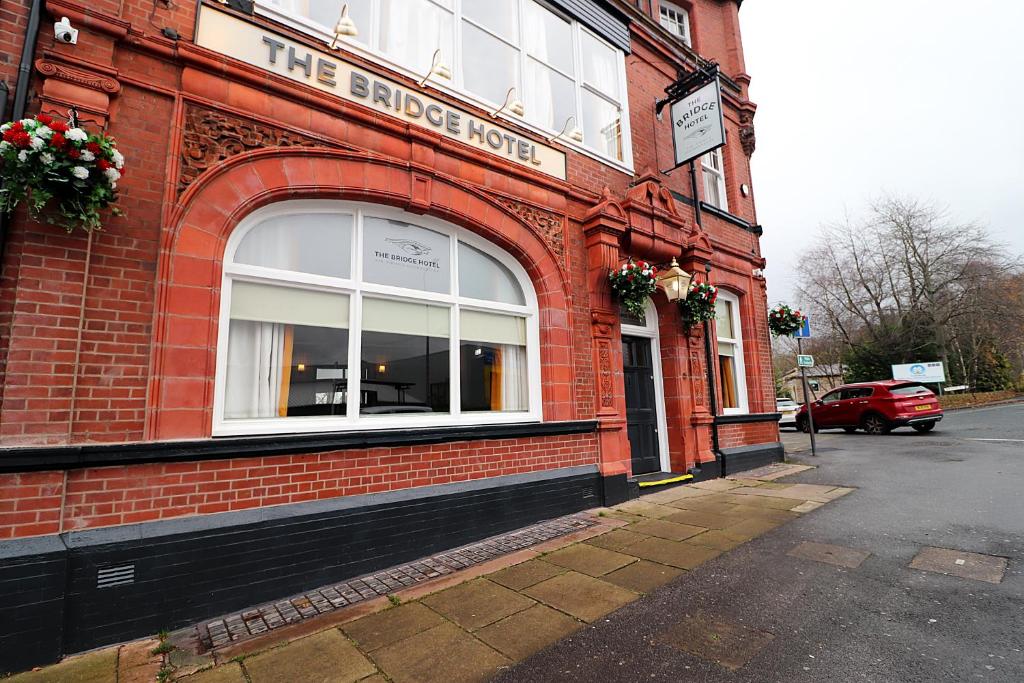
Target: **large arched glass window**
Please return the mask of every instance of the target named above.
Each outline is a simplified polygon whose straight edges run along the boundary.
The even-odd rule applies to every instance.
[[[471,233],[440,221],[384,207],[333,201],[286,201],[258,211],[235,230],[225,254],[215,411],[216,435],[361,429],[538,420],[541,416],[536,295],[525,272],[515,259]]]

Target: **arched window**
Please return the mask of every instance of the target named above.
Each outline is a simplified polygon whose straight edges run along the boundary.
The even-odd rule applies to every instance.
[[[333,201],[288,201],[257,211],[235,230],[226,248],[220,324],[214,433],[218,435],[405,427],[540,420],[537,297],[523,268],[512,257],[469,232],[443,222],[380,206]]]

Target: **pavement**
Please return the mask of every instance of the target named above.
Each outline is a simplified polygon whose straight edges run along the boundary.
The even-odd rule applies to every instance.
[[[702,569],[707,563],[854,491],[827,484],[781,484],[780,477],[809,469],[805,466],[775,466],[733,478],[665,489],[619,506],[591,511],[599,523],[576,533],[381,598],[315,618],[202,655],[171,652],[162,676],[191,683],[241,683],[327,681],[457,682],[490,680],[540,651],[606,620],[611,613],[645,598],[663,586]],[[153,681],[154,671],[117,672],[129,645],[70,658],[55,666],[13,677],[12,683],[44,681]],[[145,645],[133,644],[135,651],[151,652],[158,640]]]

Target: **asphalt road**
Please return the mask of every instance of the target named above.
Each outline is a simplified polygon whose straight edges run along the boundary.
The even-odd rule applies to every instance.
[[[790,459],[819,466],[785,481],[854,486],[859,490],[706,564],[504,673],[500,681],[969,681],[1024,681],[1024,403],[949,413],[932,434],[920,435],[905,429],[886,436],[822,434],[822,452],[816,459],[803,452]],[[998,584],[922,571],[907,566],[925,545],[1010,558],[1004,579]],[[724,639],[739,631],[736,649],[766,643],[743,667],[733,670],[683,650],[678,644],[691,617],[717,622]],[[855,570],[786,555],[802,541],[833,544],[871,552]]]

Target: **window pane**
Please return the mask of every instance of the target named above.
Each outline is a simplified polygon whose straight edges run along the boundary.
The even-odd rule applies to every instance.
[[[731,342],[718,342],[718,351],[719,355],[732,357],[735,356],[735,344]]]
[[[450,278],[451,261],[449,236],[400,221],[368,216],[363,220],[363,279],[368,282],[434,292],[449,293],[451,285]]]
[[[584,144],[615,159],[622,160],[621,119],[621,113],[619,108],[600,97],[586,90],[582,90]]]
[[[237,249],[234,258],[234,262],[271,268],[349,279],[351,275],[352,228],[353,217],[346,214],[305,213],[267,219],[255,227],[246,235]]]
[[[464,83],[466,89],[499,105],[505,101],[509,89],[518,84],[519,68],[518,51],[469,23],[463,22],[463,60]]]
[[[361,335],[361,374],[360,413],[366,415],[404,413],[449,413],[450,374],[449,369],[448,309],[406,302],[397,302],[375,299],[363,299],[363,327]],[[394,319],[400,314],[402,319]]]
[[[722,397],[722,408],[738,408],[738,398],[736,386],[736,373],[734,359],[729,356],[719,356],[720,381]]]
[[[712,171],[705,169],[703,173],[704,177],[705,194],[704,198],[707,203],[719,208],[724,208],[724,202],[720,177]]]
[[[464,340],[468,340],[525,346],[526,342],[525,318],[520,317],[468,310],[461,310],[460,315],[460,337]]]
[[[720,296],[715,303],[716,318],[715,323],[718,338],[736,339],[733,327],[732,308],[732,302],[724,299]]]
[[[524,3],[524,44],[528,53],[542,62],[551,65],[569,74],[573,74],[573,62],[572,51],[573,42],[570,24],[552,12],[531,1]]]
[[[581,31],[583,71],[585,81],[594,88],[618,101],[619,97],[618,76],[621,53],[604,44],[586,31]]]
[[[550,129],[561,131],[570,116],[576,113],[574,86],[573,81],[532,59],[527,59],[527,72],[524,81],[524,102],[528,118]],[[573,126],[580,126],[579,121],[574,121],[565,132],[570,132]]]
[[[517,0],[462,0],[462,9],[463,15],[468,17],[497,34],[514,43],[517,42],[518,29],[516,6]]]
[[[230,320],[224,416],[229,419],[287,417],[306,415],[344,415],[346,410],[348,347],[348,329],[342,329],[249,320]]]
[[[440,48],[443,60],[450,65],[453,53],[452,14],[427,0],[380,0],[380,49],[397,62],[418,73],[425,74],[431,67],[431,62],[434,51]]]
[[[458,246],[459,252],[459,292],[461,296],[520,305],[526,305],[525,297],[516,277],[509,269],[487,254],[460,242]]]
[[[515,412],[528,410],[527,374],[526,367],[526,348],[522,346],[463,341],[460,348],[461,388],[461,409],[466,412],[489,411]]]
[[[347,295],[285,287],[241,281],[232,281],[230,315],[232,319],[335,328],[347,328],[349,324],[349,299]]]

